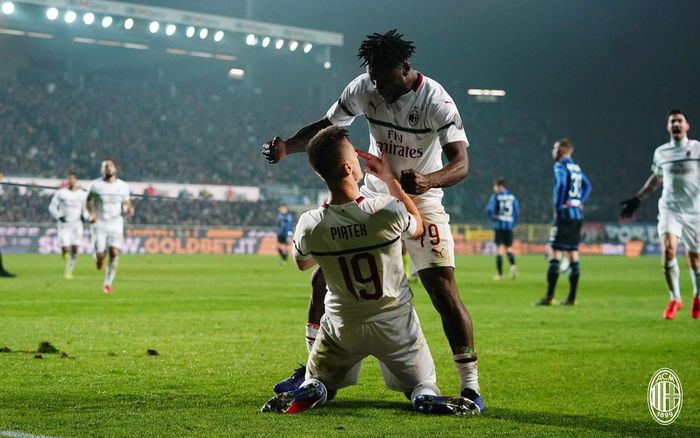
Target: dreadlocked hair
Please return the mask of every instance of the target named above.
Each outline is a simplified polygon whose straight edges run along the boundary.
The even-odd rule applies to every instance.
[[[369,66],[381,66],[392,67],[405,62],[412,56],[415,51],[415,47],[412,41],[403,40],[403,35],[395,29],[389,31],[384,34],[375,33],[368,35],[361,45],[358,51],[358,57],[362,62],[362,67]]]

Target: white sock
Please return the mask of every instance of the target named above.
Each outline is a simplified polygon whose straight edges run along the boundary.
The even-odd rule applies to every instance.
[[[681,301],[680,290],[680,271],[676,257],[670,261],[665,263],[664,267],[664,271],[666,282],[669,290],[670,300]]]
[[[111,286],[114,279],[116,275],[118,264],[118,257],[110,259],[107,268],[105,272],[105,277],[104,284]]]
[[[316,340],[318,333],[320,327],[313,323],[308,323],[306,326],[306,341],[307,351],[310,353]]]
[[[410,398],[412,403],[415,403],[416,396],[423,395],[433,395],[435,396],[440,395],[440,389],[436,386],[435,382],[426,381],[416,385],[411,393]]]
[[[693,289],[693,298],[698,299],[696,298],[700,298],[700,269],[696,271],[694,271],[691,267],[690,272],[691,281]]]
[[[68,260],[66,264],[65,273],[69,274],[73,271],[76,264],[77,259],[75,255],[71,255]]]
[[[453,356],[458,375],[461,383],[460,392],[467,388],[469,388],[480,394],[480,389],[478,381],[478,367],[475,353],[460,353]]]

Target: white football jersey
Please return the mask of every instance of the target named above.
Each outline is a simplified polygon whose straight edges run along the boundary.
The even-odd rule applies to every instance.
[[[398,179],[402,170],[413,169],[424,174],[435,172],[443,167],[442,156],[442,146],[454,141],[463,141],[469,145],[458,110],[453,100],[439,83],[419,73],[419,79],[416,87],[391,104],[387,104],[375,89],[367,73],[359,76],[347,85],[338,101],[331,106],[326,115],[329,121],[338,126],[349,126],[358,115],[364,115],[368,119],[370,139],[369,153],[379,156],[382,151],[387,152],[393,173]],[[372,196],[389,194],[385,184],[373,175],[366,174],[364,191]],[[417,205],[440,204],[443,196],[442,189],[434,188],[415,198]]]
[[[315,259],[323,271],[328,290],[325,300],[326,313],[342,320],[351,320],[355,322],[365,322],[392,318],[405,311],[412,298],[412,293],[403,268],[401,238],[411,238],[415,233],[417,225],[414,217],[408,213],[403,203],[390,196],[381,196],[374,198],[359,197],[356,201],[340,205],[324,205],[318,209],[306,212],[299,219],[294,236],[294,257],[301,260]]]
[[[680,142],[672,141],[660,146],[655,150],[652,167],[654,174],[663,177],[663,188],[661,197],[659,201],[659,208],[663,208],[681,213],[700,215],[700,141],[685,139]]]
[[[73,223],[80,222],[85,210],[85,203],[87,196],[87,192],[82,189],[71,190],[68,188],[61,188],[54,193],[49,205],[49,211],[55,220],[63,218],[65,223]]]
[[[114,221],[122,219],[122,210],[123,202],[130,199],[129,189],[127,183],[120,179],[117,179],[113,182],[108,182],[101,179],[97,179],[92,182],[88,191],[89,195],[95,197],[96,201],[98,221],[107,222]]]

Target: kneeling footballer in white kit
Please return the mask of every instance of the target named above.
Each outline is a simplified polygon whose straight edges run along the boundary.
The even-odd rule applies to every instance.
[[[428,413],[478,413],[480,407],[465,397],[441,397],[436,384],[435,365],[412,304],[412,293],[403,268],[401,238],[419,238],[423,233],[423,224],[415,204],[401,188],[385,158],[354,150],[345,128],[332,126],[321,131],[309,142],[308,155],[312,167],[326,183],[330,192],[329,203],[301,215],[294,234],[294,258],[300,270],[307,270],[318,263],[324,271],[328,289],[325,301],[325,314],[321,320],[319,332],[307,362],[305,381],[298,389],[276,395],[264,405],[263,412],[297,413],[324,403],[335,395],[338,389],[355,384],[358,379],[362,360],[369,355],[377,357],[386,386],[407,395],[417,410]],[[361,196],[358,184],[363,175],[357,155],[366,161],[366,170],[386,183],[391,195],[368,198]]]

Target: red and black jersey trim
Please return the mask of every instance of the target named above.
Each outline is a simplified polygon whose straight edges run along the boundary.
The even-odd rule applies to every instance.
[[[423,134],[430,133],[432,130],[429,128],[416,129],[412,128],[408,128],[392,124],[391,123],[382,121],[365,116],[370,124],[373,124],[386,127],[395,129],[401,131],[416,134]]]
[[[376,245],[364,247],[348,249],[328,252],[324,252],[310,251],[310,254],[314,256],[336,256],[353,253],[369,251],[388,246],[400,240],[401,236],[400,235],[395,238],[389,241],[384,242]]]
[[[412,91],[416,92],[421,85],[422,85],[424,77],[422,73],[418,72],[418,79],[414,84],[412,88]]]
[[[363,196],[358,197],[355,201],[358,204],[362,203],[365,199],[365,197]]]
[[[344,112],[351,117],[355,117],[356,115],[349,110],[342,101],[343,100],[339,99],[338,102],[339,105]]]

